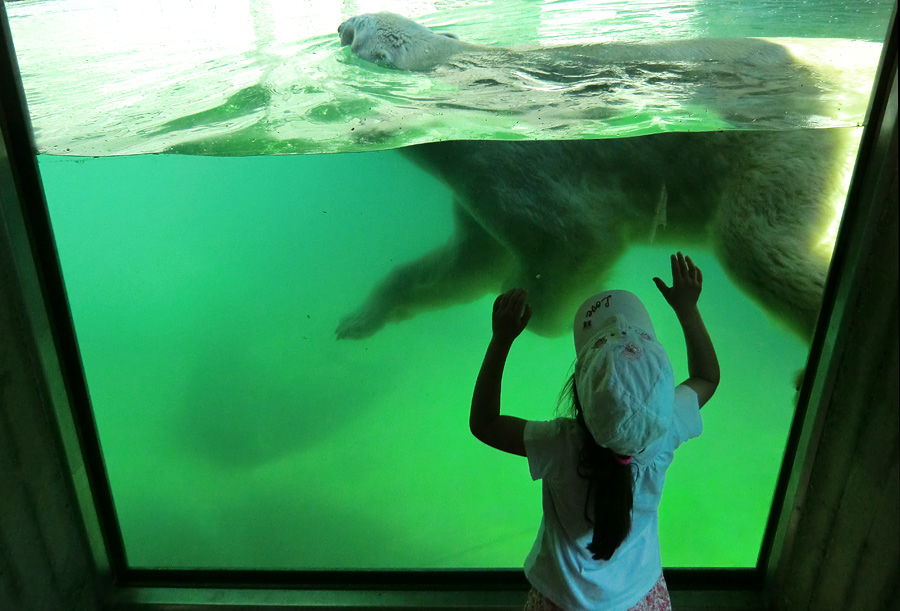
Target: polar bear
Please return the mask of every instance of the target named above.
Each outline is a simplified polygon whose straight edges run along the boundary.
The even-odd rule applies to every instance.
[[[849,136],[846,129],[802,129],[790,131],[737,131],[661,134],[629,138],[565,141],[448,141],[404,147],[401,153],[449,185],[453,191],[455,228],[451,240],[424,256],[392,270],[358,308],[338,323],[337,338],[358,339],[372,335],[386,324],[406,319],[422,311],[464,302],[512,287],[526,287],[534,313],[528,329],[550,337],[565,332],[578,301],[602,284],[603,276],[631,244],[653,241],[679,244],[711,243],[723,267],[748,294],[805,339],[810,340],[820,306],[831,251],[816,253],[823,228],[833,219],[841,194],[839,169],[846,163]],[[362,58],[401,70],[430,70],[458,56],[487,49],[443,35],[396,14],[380,13],[355,16],[340,25],[340,40]],[[568,61],[613,62],[647,57],[650,62],[710,59],[739,67],[749,63],[791,68],[793,60],[784,47],[761,40],[711,40],[640,44],[608,44],[558,48]],[[503,60],[516,59],[507,49]],[[796,78],[809,78],[799,69]]]
[[[402,70],[419,71],[428,70],[444,62],[453,55],[478,48],[478,46],[460,41],[455,35],[447,33],[436,33],[424,26],[404,17],[388,12],[374,14],[365,14],[350,18],[341,24],[338,29],[342,46],[350,45],[353,52],[363,59],[385,66]]]

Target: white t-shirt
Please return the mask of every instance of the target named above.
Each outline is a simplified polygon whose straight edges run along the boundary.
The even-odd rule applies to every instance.
[[[585,519],[585,502],[589,481],[577,474],[583,437],[577,422],[571,418],[560,418],[547,422],[529,421],[525,428],[524,439],[531,475],[534,480],[542,479],[543,517],[536,541],[525,562],[525,574],[530,583],[545,596],[567,611],[624,611],[638,603],[654,586],[662,570],[658,534],[658,510],[667,469],[674,457],[674,451],[680,444],[701,434],[702,422],[696,394],[686,385],[677,386],[670,430],[633,459],[632,466],[635,482],[631,532],[608,561],[594,560],[587,546],[593,539],[593,525]]]

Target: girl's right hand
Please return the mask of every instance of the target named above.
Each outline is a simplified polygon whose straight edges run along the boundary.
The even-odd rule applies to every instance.
[[[671,256],[671,264],[673,283],[671,287],[667,286],[664,281],[657,277],[652,278],[663,296],[676,313],[696,307],[702,288],[702,272],[691,259],[680,252]]]
[[[492,323],[493,337],[497,340],[511,344],[527,325],[532,313],[531,308],[527,301],[527,292],[523,289],[513,289],[497,297],[493,305]]]

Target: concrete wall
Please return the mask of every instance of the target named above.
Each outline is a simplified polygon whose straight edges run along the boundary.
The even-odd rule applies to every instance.
[[[866,271],[867,279],[857,309],[832,393],[818,443],[811,450],[816,452],[802,506],[798,507],[797,527],[793,543],[779,563],[777,585],[772,593],[776,609],[800,611],[900,609],[900,499],[898,457],[900,397],[898,393],[898,310],[897,190],[895,176],[894,199],[870,259]]]
[[[849,253],[853,261],[845,303],[840,304],[846,316],[832,324],[839,332],[834,346],[825,346],[834,353],[819,394],[815,423],[805,453],[793,470],[804,473],[792,511],[786,512],[788,533],[767,592],[771,607],[779,611],[878,610],[900,610],[900,418],[898,343],[900,313],[898,272],[898,202],[896,88],[892,102],[895,124],[883,132],[882,144],[888,153],[884,168],[870,168],[880,176],[875,182],[875,204],[867,218],[859,219]]]
[[[23,315],[19,287],[10,259],[6,229],[0,216],[0,608],[4,611],[85,611],[97,608],[93,562],[75,497],[72,474],[67,466],[53,412],[42,391],[41,373],[34,355],[34,340]]]

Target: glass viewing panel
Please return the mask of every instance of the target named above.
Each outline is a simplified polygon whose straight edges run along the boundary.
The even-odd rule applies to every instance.
[[[7,5],[40,156],[39,163],[119,524],[132,568],[367,569],[518,568],[534,541],[540,520],[540,483],[531,482],[525,460],[491,450],[470,436],[467,420],[472,387],[489,337],[491,301],[499,289],[526,282],[535,297],[535,327],[516,342],[504,378],[504,411],[530,419],[551,419],[574,358],[569,328],[572,302],[606,286],[633,290],[645,300],[679,378],[686,377],[683,337],[650,278],[668,275],[668,253],[677,248],[693,255],[705,274],[702,307],[721,360],[723,384],[703,413],[704,434],[678,449],[659,514],[663,559],[666,567],[755,567],[796,401],[795,383],[806,362],[812,326],[892,2],[486,2],[193,1],[27,0]],[[363,60],[341,45],[336,26],[353,15],[388,9],[487,48],[466,48],[429,71],[405,71]],[[410,149],[406,145],[453,140],[465,142]]]

